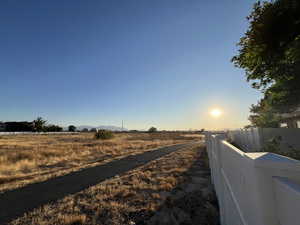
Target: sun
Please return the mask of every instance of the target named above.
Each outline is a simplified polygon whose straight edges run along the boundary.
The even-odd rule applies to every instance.
[[[217,118],[221,116],[222,115],[222,111],[220,109],[216,108],[214,110],[213,108],[210,112],[211,116]]]

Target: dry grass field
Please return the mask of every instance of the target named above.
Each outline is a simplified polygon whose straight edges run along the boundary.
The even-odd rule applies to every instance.
[[[70,172],[84,168],[101,164],[117,159],[151,150],[159,147],[181,143],[185,143],[195,140],[199,140],[202,136],[176,133],[122,133],[116,134],[114,139],[108,140],[96,140],[93,133],[79,133],[71,135],[66,134],[60,135],[28,135],[0,136],[0,192],[22,186],[33,182],[45,180],[51,177],[63,175]]]
[[[144,165],[119,176],[114,177],[82,191],[75,194],[69,195],[60,200],[40,207],[11,222],[10,225],[27,225],[31,224],[48,225],[81,225],[85,224],[90,225],[168,225],[178,225],[182,224],[189,225],[213,225],[217,224],[218,214],[214,205],[215,199],[209,183],[209,171],[203,160],[203,154],[204,148],[197,144],[195,144],[148,163]]]

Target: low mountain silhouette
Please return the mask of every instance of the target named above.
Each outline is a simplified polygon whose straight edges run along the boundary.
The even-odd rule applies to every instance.
[[[94,128],[98,129],[102,129],[114,131],[126,131],[129,129],[123,128],[123,129],[120,127],[108,125],[108,126],[101,125],[99,126],[94,126],[84,125],[80,125],[82,126],[77,126],[77,130],[88,129],[89,129],[89,130]]]

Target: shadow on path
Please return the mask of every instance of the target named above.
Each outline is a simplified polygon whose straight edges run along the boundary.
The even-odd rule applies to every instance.
[[[193,144],[195,143],[190,143],[186,144],[181,144],[159,148],[155,150],[132,156],[131,156],[102,165],[97,166],[70,173],[64,176],[54,178],[43,182],[31,184],[21,188],[0,194],[0,224],[4,224],[16,218],[33,209],[49,202],[57,200],[67,195],[76,193],[107,179],[135,168],[153,160]]]

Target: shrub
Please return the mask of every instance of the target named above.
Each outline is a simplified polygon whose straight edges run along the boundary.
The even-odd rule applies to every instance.
[[[101,140],[110,139],[114,137],[114,136],[113,132],[108,130],[98,130],[95,134],[95,138],[98,139],[103,139]]]

